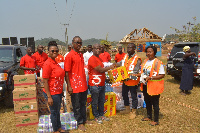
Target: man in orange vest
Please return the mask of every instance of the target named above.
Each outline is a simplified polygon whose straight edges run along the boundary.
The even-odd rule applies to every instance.
[[[136,77],[140,75],[139,73],[138,75],[141,63],[142,62],[140,57],[138,57],[135,53],[136,45],[133,43],[129,43],[127,47],[127,53],[129,53],[124,56],[123,60],[116,64],[118,65],[125,66],[128,72],[130,78],[124,80],[122,87],[122,94],[124,102],[125,108],[126,109],[120,112],[121,113],[130,113],[130,119],[134,119],[136,116],[136,111],[138,104],[137,94],[137,90],[139,82],[139,77]],[[130,91],[132,99],[132,110],[130,110],[129,101],[128,92]]]

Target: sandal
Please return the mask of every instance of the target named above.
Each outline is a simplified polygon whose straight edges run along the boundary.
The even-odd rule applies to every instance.
[[[147,117],[140,119],[143,121],[151,121],[151,119]]]
[[[159,125],[159,123],[157,122],[152,121],[149,125],[154,126]]]

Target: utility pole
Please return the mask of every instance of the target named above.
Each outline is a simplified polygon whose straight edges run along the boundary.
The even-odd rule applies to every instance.
[[[68,44],[68,36],[67,29],[66,27],[65,34],[65,38],[66,48],[67,50]],[[63,24],[61,25],[68,26],[69,26],[69,24]]]

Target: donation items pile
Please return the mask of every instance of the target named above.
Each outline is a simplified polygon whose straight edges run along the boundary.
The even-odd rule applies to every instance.
[[[129,76],[128,72],[124,66],[120,66],[122,67],[119,67],[115,69],[108,71],[108,73],[110,80],[112,83],[113,91],[116,95],[116,110],[123,110],[124,108],[124,101],[122,95],[122,86],[123,82],[121,81],[128,79],[126,78],[135,79],[137,80],[137,77],[129,77]],[[144,97],[142,92],[140,91],[137,92],[138,100],[138,108],[142,107],[146,107],[144,100]],[[130,105],[129,103],[130,108],[132,108],[132,101],[131,94],[130,92],[128,93],[129,101]]]
[[[42,78],[40,77],[37,78],[37,83],[35,74],[28,74],[26,75],[16,75],[13,77],[14,83],[13,100],[14,104],[15,118],[16,125],[17,127],[22,126],[28,126],[32,125],[37,127],[38,125],[38,132],[41,133],[46,133],[51,132],[53,131],[52,124],[50,118],[50,112],[48,107],[47,102],[43,95],[43,87],[44,87]],[[62,128],[66,130],[71,129],[76,129],[77,127],[77,123],[74,117],[74,113],[63,113],[63,106],[61,109],[61,122]]]
[[[38,109],[37,94],[36,85],[36,81],[34,73],[29,75],[16,75],[13,77],[14,83],[13,99],[14,105],[15,117],[16,125],[17,127],[22,126],[34,125],[38,125],[38,116],[39,118]]]
[[[104,111],[104,116],[112,116],[116,115],[116,94],[112,92],[106,92],[105,95]],[[88,95],[87,96],[87,112],[89,119],[94,119],[94,117],[92,113],[92,107],[91,103],[92,101],[91,94],[90,94]]]

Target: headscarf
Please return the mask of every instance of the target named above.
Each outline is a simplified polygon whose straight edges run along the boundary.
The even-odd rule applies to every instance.
[[[184,52],[186,52],[191,49],[190,48],[189,46],[185,46],[183,49]]]

